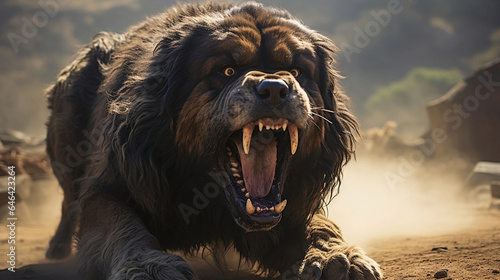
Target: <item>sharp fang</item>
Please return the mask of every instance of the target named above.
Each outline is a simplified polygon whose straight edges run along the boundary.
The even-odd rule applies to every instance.
[[[292,124],[289,127],[289,132],[291,144],[291,153],[293,156],[296,152],[298,145],[298,129],[296,125]]]
[[[254,128],[255,124],[251,123],[252,124],[247,124],[247,125],[243,127],[243,146],[245,154],[248,154],[249,152],[252,135]]]
[[[286,131],[287,125],[286,121],[282,126],[283,131]]]
[[[273,212],[276,214],[280,214],[285,208],[287,204],[287,200],[286,199],[284,200],[280,203],[274,206],[274,208]]]
[[[259,127],[259,131],[262,131],[264,126],[264,124],[260,119],[258,122]]]
[[[247,213],[251,215],[255,213],[256,209],[253,205],[250,199],[247,199],[246,205],[246,209]]]

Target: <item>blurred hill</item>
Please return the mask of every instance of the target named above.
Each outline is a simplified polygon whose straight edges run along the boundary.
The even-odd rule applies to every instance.
[[[391,1],[379,1],[359,0],[352,1],[324,0],[301,1],[295,0],[260,1],[268,5],[278,6],[288,10],[311,27],[331,37],[344,52],[338,55],[339,68],[346,77],[342,84],[352,98],[354,110],[366,127],[384,124],[389,116],[381,116],[375,119],[372,110],[365,110],[368,102],[392,85],[407,82],[416,68],[437,71],[450,71],[464,75],[472,73],[474,68],[500,55],[500,2],[495,0]],[[55,78],[58,72],[71,61],[79,45],[89,41],[92,36],[102,30],[122,32],[132,25],[175,4],[173,0],[101,0],[80,1],[76,0],[2,0],[0,4],[0,105],[0,130],[15,129],[37,136],[44,134],[47,111],[43,91]],[[416,106],[428,99],[419,97],[426,88],[419,88],[419,83],[413,83],[412,88],[405,91],[406,103],[390,99],[378,99],[402,108]],[[441,84],[432,95],[443,94],[447,91]]]

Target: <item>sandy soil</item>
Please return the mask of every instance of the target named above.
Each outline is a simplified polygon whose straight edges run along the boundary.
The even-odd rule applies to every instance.
[[[474,209],[466,208],[462,213],[468,213],[462,217],[456,215],[454,222],[463,220],[463,226],[454,228],[449,226],[446,222],[432,223],[433,227],[442,227],[446,229],[407,232],[388,234],[382,234],[374,227],[375,238],[365,239],[354,238],[365,250],[371,256],[381,264],[387,279],[393,280],[414,279],[435,279],[443,274],[443,279],[477,279],[481,280],[492,279],[500,279],[500,209]],[[36,203],[28,201],[30,213],[20,215],[16,229],[16,268],[25,267],[14,274],[5,270],[0,272],[0,279],[63,279],[50,274],[56,271],[61,274],[63,270],[56,264],[41,266],[25,266],[33,264],[50,264],[44,257],[48,242],[57,225],[59,204],[62,194],[52,182],[47,181],[35,186]],[[252,279],[248,273],[229,273],[222,277],[205,277],[205,279]],[[8,233],[3,228],[0,232],[0,248],[1,256],[5,256],[8,250],[7,241]],[[200,276],[212,274],[221,275],[208,266],[196,263]],[[349,240],[349,233],[359,229],[341,222],[341,226],[346,228],[346,235]],[[5,261],[0,261],[0,270],[8,267]],[[370,236],[370,230],[365,230],[362,236]],[[417,227],[422,223],[415,221]],[[51,275],[45,278],[41,275]],[[45,268],[52,272],[45,272]],[[44,202],[40,204],[41,197]],[[1,217],[4,222],[6,217]]]
[[[500,279],[500,210],[478,211],[476,221],[465,229],[446,234],[422,237],[403,237],[381,240],[372,244],[369,248],[370,255],[382,266],[387,279],[394,280],[410,279],[414,280],[423,279],[435,279],[435,275],[440,271],[445,270],[447,276],[442,279],[476,279],[480,280],[493,279]]]

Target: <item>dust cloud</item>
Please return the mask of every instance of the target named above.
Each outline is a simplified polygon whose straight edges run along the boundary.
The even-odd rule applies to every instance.
[[[47,178],[49,179],[36,180],[32,182],[30,195],[26,202],[29,207],[29,221],[34,222],[41,221],[45,221],[45,222],[58,220],[61,214],[61,208],[63,196],[63,191],[55,178]],[[55,225],[53,230],[55,232]]]
[[[437,174],[432,172],[420,172],[416,171],[411,174],[398,174],[398,161],[384,161],[375,159],[359,158],[346,166],[340,193],[330,204],[328,208],[329,217],[340,226],[347,241],[355,245],[365,246],[375,241],[401,236],[409,237],[414,236],[426,236],[438,234],[443,234],[464,228],[471,224],[474,219],[473,211],[461,196],[462,183],[451,174],[449,175],[437,172],[438,176],[429,174]]]

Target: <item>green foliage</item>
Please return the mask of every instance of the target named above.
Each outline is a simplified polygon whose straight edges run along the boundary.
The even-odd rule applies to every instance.
[[[471,68],[476,69],[489,62],[495,59],[500,57],[500,28],[494,31],[490,36],[491,45],[483,51],[476,54],[469,59],[465,59],[471,67]]]
[[[406,108],[415,107],[415,105],[423,107],[425,103],[442,95],[461,79],[462,75],[460,71],[453,69],[440,69],[419,67],[413,69],[402,79],[377,90],[369,98],[364,105],[365,109],[369,112],[399,107],[399,110]]]

